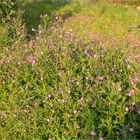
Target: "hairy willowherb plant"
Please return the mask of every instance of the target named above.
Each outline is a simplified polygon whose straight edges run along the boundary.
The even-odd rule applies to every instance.
[[[60,17],[55,18],[56,22],[48,28],[46,21],[47,16],[45,15],[42,20],[42,25],[40,25],[38,30],[35,29],[36,37],[28,42],[19,42],[17,45],[10,48],[3,48],[3,52],[1,53],[0,70],[0,85],[1,103],[0,107],[1,111],[0,117],[1,121],[0,137],[4,139],[14,138],[21,139],[85,139],[135,139],[139,138],[139,103],[140,95],[139,97],[140,87],[138,69],[139,68],[135,63],[131,62],[131,58],[123,50],[111,49],[104,49],[98,42],[89,40],[75,36],[72,30],[66,31],[60,24]]]

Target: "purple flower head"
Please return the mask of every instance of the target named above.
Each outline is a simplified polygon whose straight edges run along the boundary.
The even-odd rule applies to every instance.
[[[130,80],[131,84],[135,84],[138,80],[137,76],[136,78],[134,78],[130,77]]]
[[[140,109],[136,111],[138,112],[137,113],[140,115]]]
[[[128,112],[129,110],[129,108],[127,107],[125,107],[125,111]]]
[[[100,80],[103,80],[105,78],[102,76],[98,76],[99,81]]]
[[[121,92],[122,91],[122,87],[120,85],[118,88],[118,92]]]
[[[132,132],[134,131],[133,128],[129,128],[129,131]]]
[[[136,102],[132,102],[132,106],[135,106],[136,104]]]
[[[91,55],[88,53],[86,53],[86,57],[89,58],[91,58]]]
[[[58,16],[56,16],[55,19],[58,20]]]
[[[104,138],[103,137],[99,137],[99,140],[104,140]]]
[[[91,133],[90,131],[91,136],[96,136],[96,132],[92,130]]]
[[[80,125],[78,123],[76,126],[77,129],[80,129]]]
[[[130,96],[136,91],[133,89],[132,89],[131,90],[127,92],[127,96],[131,97]]]
[[[95,60],[97,61],[99,57],[99,56],[95,54],[94,57]]]
[[[27,109],[24,109],[23,112],[25,113],[29,113],[31,111]]]
[[[81,96],[80,101],[83,101],[85,99],[82,97]]]

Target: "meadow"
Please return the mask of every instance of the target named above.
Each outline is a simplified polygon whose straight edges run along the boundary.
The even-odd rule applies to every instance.
[[[27,140],[140,140],[140,19],[139,0],[133,1],[129,0],[122,3],[106,1],[86,0],[18,0],[14,3],[9,3],[10,0],[6,2],[2,0],[0,3],[0,91],[0,140],[20,139]]]

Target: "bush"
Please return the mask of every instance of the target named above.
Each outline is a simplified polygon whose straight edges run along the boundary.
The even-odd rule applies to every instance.
[[[1,56],[1,64],[0,71],[1,77],[0,82],[1,106],[1,122],[0,137],[4,139],[52,139],[98,139],[103,137],[106,139],[135,139],[139,138],[139,102],[140,98],[139,93],[140,84],[139,79],[138,69],[137,65],[132,63],[130,57],[126,55],[124,51],[111,49],[106,50],[97,42],[79,38],[75,36],[71,30],[67,32],[59,26],[57,22],[46,31],[46,17],[43,17],[43,25],[39,26],[39,30],[36,30],[36,38],[28,43],[24,43],[20,42],[18,45],[8,49],[3,49]]]
[[[25,38],[26,34],[25,33],[24,24],[22,22],[22,11],[17,11],[17,13],[15,14],[17,14],[15,18],[11,18],[10,21],[5,21],[4,19],[2,23],[0,23],[0,33],[1,31],[0,38],[0,47],[1,49],[5,47],[9,47],[14,43],[15,43],[19,40],[23,40],[21,39]]]
[[[3,19],[6,20],[10,20],[11,16],[12,17],[16,14],[15,7],[15,0],[0,0],[0,21],[1,23]]]
[[[22,21],[22,14],[23,12],[17,9],[15,3],[16,5],[16,1],[14,0],[0,0],[0,33],[1,31],[0,38],[0,47],[8,47],[12,45],[14,43],[19,40],[21,40],[21,38],[25,37],[24,31],[24,27]]]

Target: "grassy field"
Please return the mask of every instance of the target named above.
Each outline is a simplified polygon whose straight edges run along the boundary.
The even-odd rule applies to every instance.
[[[136,140],[140,139],[140,52],[140,11],[132,6],[124,4],[102,2],[98,2],[91,0],[76,0],[72,1],[64,0],[17,0],[18,7],[22,10],[26,10],[22,15],[20,11],[15,19],[4,24],[0,22],[0,30],[3,34],[0,35],[0,117],[0,140],[16,139],[47,140],[90,140]]]

